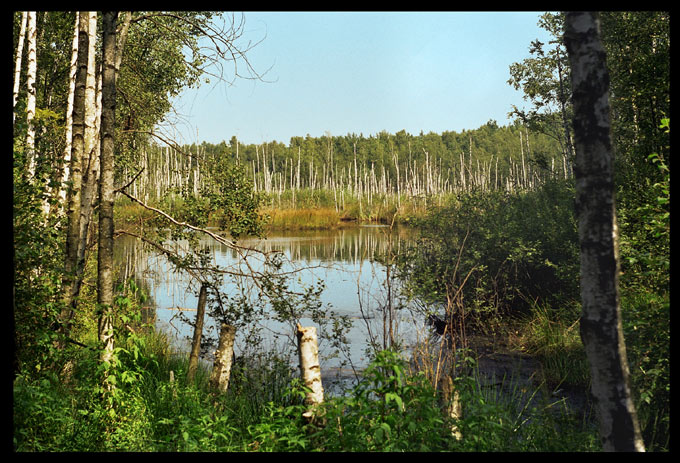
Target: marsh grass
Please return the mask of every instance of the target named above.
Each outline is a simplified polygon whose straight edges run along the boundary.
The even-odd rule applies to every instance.
[[[564,308],[560,311],[538,304],[534,304],[529,313],[522,322],[516,342],[519,348],[529,354],[534,356],[541,362],[543,378],[548,386],[555,388],[561,385],[584,388],[588,388],[590,384],[590,377],[586,354],[579,334],[578,315],[575,309]]]
[[[262,212],[270,217],[267,223],[267,229],[280,230],[306,230],[329,229],[338,228],[342,223],[340,219],[340,215],[334,208],[321,207],[319,208],[281,209],[266,209]]]

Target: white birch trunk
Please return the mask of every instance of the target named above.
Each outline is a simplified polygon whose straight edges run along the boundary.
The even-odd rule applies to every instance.
[[[74,36],[73,36],[69,78],[69,91],[67,99],[66,122],[66,140],[64,152],[64,160],[62,176],[59,193],[59,204],[65,204],[66,200],[66,185],[70,175],[70,167],[72,143],[72,133],[73,107],[77,67],[78,47],[78,36],[79,14],[80,13],[76,12],[75,19]]]
[[[22,12],[22,17],[16,53],[14,77],[13,98],[13,109],[16,107],[20,85],[21,66],[23,53],[24,40],[26,32],[28,12]],[[15,121],[17,115],[13,111],[13,124]]]
[[[215,358],[211,375],[209,382],[212,387],[222,393],[226,392],[228,388],[233,356],[233,349],[236,332],[236,327],[223,323],[221,323],[218,348],[215,352]]]
[[[300,365],[301,375],[304,385],[310,389],[305,398],[305,403],[312,407],[323,402],[323,397],[324,393],[323,388],[319,360],[317,334],[316,327],[303,327],[299,325],[297,327],[298,350]],[[312,416],[313,413],[311,409],[305,416]]]
[[[78,283],[76,275],[80,237],[80,217],[84,144],[84,134],[85,92],[87,72],[87,55],[89,22],[86,16],[81,14],[78,18],[77,26],[78,46],[72,117],[72,131],[70,165],[70,187],[67,197],[67,226],[65,272],[65,288],[64,300],[66,308],[63,314],[65,321],[73,316],[71,305],[77,295]]]
[[[97,143],[97,131],[98,127],[97,118],[98,114],[97,103],[98,98],[96,86],[97,82],[95,58],[97,18],[97,11],[84,13],[88,18],[88,38],[87,71],[85,90],[84,113],[84,120],[85,124],[84,131],[83,171],[80,214],[78,257],[78,274],[80,275],[84,266],[85,256],[85,251],[87,247],[87,235],[92,215],[99,172],[99,147]]]
[[[37,68],[37,41],[36,12],[28,12],[27,21],[27,38],[28,54],[27,58],[28,62],[27,77],[27,124],[26,151],[28,163],[28,172],[29,178],[34,176],[35,172],[35,131],[34,122],[36,102],[36,93],[35,84]]]
[[[462,407],[458,390],[456,389],[452,379],[450,376],[446,376],[442,381],[442,390],[444,402],[446,406],[447,413],[449,417],[455,420],[459,420],[463,418]],[[452,424],[451,429],[452,434],[456,440],[462,440],[462,433],[456,424]]]

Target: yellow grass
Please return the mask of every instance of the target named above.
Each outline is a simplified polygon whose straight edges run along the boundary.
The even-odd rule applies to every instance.
[[[285,230],[298,230],[327,229],[336,228],[341,225],[340,215],[336,212],[334,208],[304,208],[300,209],[267,209],[262,212],[269,216],[268,226],[270,229]]]

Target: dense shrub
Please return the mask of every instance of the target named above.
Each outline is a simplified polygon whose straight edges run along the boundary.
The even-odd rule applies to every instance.
[[[644,197],[633,198],[625,195],[620,215],[622,276],[621,281],[621,304],[624,333],[636,406],[645,444],[648,450],[667,450],[670,444],[670,168],[658,154],[648,156],[648,162],[657,166],[659,181],[650,185]],[[669,131],[669,120],[665,119],[660,127]]]
[[[578,238],[573,207],[573,188],[568,182],[549,182],[535,190],[511,194],[503,192],[483,192],[461,195],[443,207],[435,209],[417,224],[421,229],[420,241],[401,259],[400,272],[408,282],[413,295],[429,303],[445,305],[458,293],[457,303],[468,311],[508,314],[530,307],[533,302],[556,304],[578,299]]]

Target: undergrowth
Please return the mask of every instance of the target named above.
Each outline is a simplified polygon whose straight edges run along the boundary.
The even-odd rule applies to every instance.
[[[356,385],[342,396],[327,398],[316,420],[304,419],[304,389],[289,367],[273,354],[262,356],[255,364],[243,359],[236,365],[228,393],[219,396],[208,388],[204,370],[191,385],[186,383],[186,360],[174,354],[150,334],[143,337],[129,337],[118,353],[117,386],[114,393],[105,393],[98,386],[99,368],[96,355],[87,352],[81,356],[72,381],[66,384],[55,375],[45,375],[38,380],[21,374],[14,380],[14,447],[16,451],[387,451],[508,451],[597,450],[597,430],[567,414],[557,415],[548,411],[547,406],[529,408],[520,402],[492,396],[470,376],[455,379],[463,409],[463,419],[454,420],[448,416],[439,395],[423,373],[409,373],[405,361],[393,351],[379,351]],[[450,434],[454,424],[463,434],[459,441]]]

